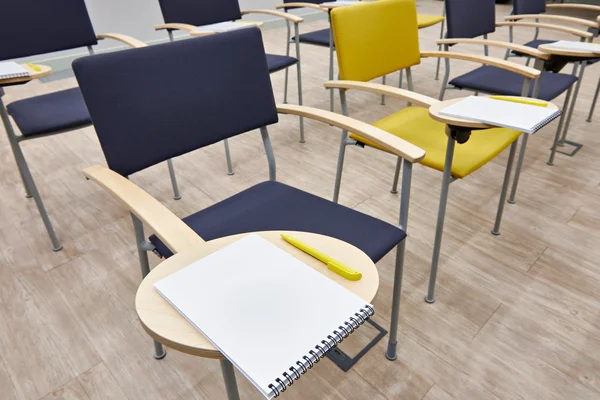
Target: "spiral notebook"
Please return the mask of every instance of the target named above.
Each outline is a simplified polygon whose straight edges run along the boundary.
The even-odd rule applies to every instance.
[[[304,374],[332,348],[365,322],[374,312],[373,307],[361,298],[256,234],[251,234],[155,283],[154,288],[228,358],[246,378],[268,399],[278,396]]]
[[[512,129],[531,134],[536,132],[562,114],[560,110],[548,107],[543,107],[510,101],[493,99],[488,97],[471,96],[440,110],[440,114],[452,117],[484,123],[490,125]]]
[[[569,41],[564,40],[560,40],[555,42],[544,45],[544,47],[557,49],[562,50],[589,52],[600,53],[600,44],[587,42]]]
[[[30,72],[20,65],[16,63],[11,61],[5,62],[0,62],[0,79],[8,79],[22,77],[27,77],[31,75]]]

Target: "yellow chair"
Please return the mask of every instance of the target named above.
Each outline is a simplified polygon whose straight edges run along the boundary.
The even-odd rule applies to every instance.
[[[438,100],[410,91],[368,82],[386,74],[405,69],[410,77],[410,67],[419,64],[422,57],[436,57],[467,60],[498,67],[522,74],[525,78],[524,89],[528,89],[531,81],[539,77],[540,72],[528,67],[489,57],[447,52],[420,53],[415,0],[383,0],[375,2],[332,10],[331,16],[341,80],[327,82],[324,86],[330,89],[339,89],[343,113],[347,116],[346,90],[360,90],[407,100],[414,104],[372,124],[427,151],[425,157],[420,161],[423,165],[443,172],[443,179],[431,268],[429,289],[426,301],[432,303],[438,265],[449,184],[455,180],[464,178],[484,165],[510,146],[510,152],[493,233],[498,234],[518,138],[522,132],[501,128],[473,131],[468,141],[459,140],[459,145],[455,147],[455,140],[445,125],[432,119],[428,113],[428,107],[438,104]],[[345,131],[342,136],[334,194],[334,201],[338,201],[345,150],[348,144],[364,145],[384,150],[383,148],[359,135]],[[396,188],[401,164],[399,159],[393,183]],[[396,332],[391,332],[391,342],[395,341]],[[388,358],[393,358],[393,354],[388,354]]]

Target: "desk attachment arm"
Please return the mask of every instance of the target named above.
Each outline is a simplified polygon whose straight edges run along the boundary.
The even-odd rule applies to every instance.
[[[593,28],[598,28],[599,26],[598,22],[593,21],[585,19],[559,15],[543,14],[523,14],[521,15],[513,15],[503,17],[507,21],[530,20],[538,20],[542,21],[544,20],[555,21],[558,23],[562,22],[569,23],[578,24],[586,27]]]
[[[482,45],[518,51],[519,52],[536,58],[545,60],[549,59],[551,55],[534,48],[509,42],[481,39],[443,39],[436,41],[438,45],[468,44]]]
[[[155,26],[154,29],[158,31],[161,30],[181,30],[185,31],[190,32],[194,31],[196,28],[196,26],[188,24],[180,23],[168,23],[164,24],[160,24]]]
[[[303,22],[303,18],[292,14],[279,11],[264,9],[253,9],[251,10],[246,10],[241,12],[241,15],[254,14],[263,14],[270,15],[282,18],[294,23],[299,23]]]
[[[371,125],[343,115],[315,108],[286,104],[277,104],[277,111],[282,114],[289,114],[296,115],[322,122],[354,133],[372,141],[383,147],[392,153],[412,163],[419,162],[425,155],[425,151],[414,145],[402,139]]]
[[[133,48],[140,48],[149,46],[147,44],[137,39],[130,36],[118,33],[108,33],[104,34],[99,34],[96,36],[98,40],[110,39],[118,41],[123,43]]]
[[[135,215],[143,222],[148,225],[165,244],[169,248],[175,253],[195,248],[203,244],[204,240],[193,231],[190,227],[163,205],[145,191],[129,180],[104,166],[95,165],[87,168],[83,171],[85,176],[98,184],[104,189],[119,200]]]
[[[294,2],[292,3],[288,3],[276,5],[275,8],[278,9],[300,8],[310,8],[325,12],[328,10],[322,7],[321,8],[318,4],[310,3],[298,2]]]
[[[374,93],[409,101],[420,107],[428,108],[435,104],[439,103],[439,100],[411,91],[386,85],[368,82],[354,81],[329,81],[324,84],[327,89],[351,89]]]
[[[513,27],[528,27],[544,29],[567,33],[577,36],[581,38],[588,39],[593,38],[593,34],[589,32],[577,29],[559,25],[541,23],[531,22],[500,22],[495,24],[498,27],[506,27],[504,26]]]
[[[527,67],[519,64],[488,56],[480,56],[476,55],[442,51],[437,51],[433,52],[421,52],[421,58],[441,58],[454,59],[466,61],[470,61],[503,69],[516,73],[530,79],[536,79],[540,76],[541,72],[533,68]]]

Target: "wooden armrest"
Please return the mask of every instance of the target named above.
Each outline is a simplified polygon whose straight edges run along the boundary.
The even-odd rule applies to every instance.
[[[129,180],[104,166],[96,165],[84,169],[84,175],[98,184],[104,189],[118,199],[135,215],[143,222],[152,228],[157,235],[173,253],[177,253],[200,246],[204,243],[203,239],[199,236],[185,223],[162,204],[142,189]]]
[[[263,9],[253,9],[251,10],[242,11],[240,15],[245,15],[249,14],[256,13],[271,15],[286,19],[294,23],[299,23],[303,22],[303,18],[292,14],[273,10]]]
[[[415,104],[422,107],[428,108],[439,102],[439,100],[431,98],[422,94],[386,85],[367,82],[342,80],[340,81],[331,81],[325,82],[324,86],[329,89],[351,89],[365,91],[410,101]]]
[[[585,4],[569,3],[561,3],[559,4],[547,4],[545,8],[563,9],[576,9],[594,11],[600,13],[600,6],[594,5]]]
[[[284,114],[291,114],[301,116],[339,127],[346,130],[354,133],[372,141],[383,147],[392,153],[412,163],[419,162],[425,155],[425,151],[418,147],[404,140],[385,131],[368,124],[349,117],[328,111],[309,107],[286,104],[277,104],[277,112]]]
[[[495,24],[498,27],[508,26],[521,27],[530,27],[539,28],[557,31],[567,33],[573,34],[573,35],[588,39],[593,37],[593,34],[589,32],[568,27],[557,25],[540,23],[530,22],[500,22]]]
[[[104,34],[100,34],[96,36],[98,40],[111,39],[119,41],[128,45],[133,48],[138,48],[147,47],[147,44],[137,39],[127,35],[116,33],[108,33]]]
[[[503,17],[506,20],[511,20],[532,19],[547,20],[572,23],[582,25],[588,27],[594,28],[598,28],[599,24],[597,22],[584,19],[566,16],[559,15],[543,14],[525,14],[521,15],[512,15]]]
[[[468,44],[487,45],[493,47],[504,48],[517,51],[521,53],[529,55],[536,58],[545,60],[549,59],[551,55],[531,47],[526,46],[508,42],[491,40],[479,39],[443,39],[437,41],[437,44],[445,45],[456,44]]]
[[[170,23],[166,24],[160,24],[155,26],[154,29],[158,31],[159,30],[182,30],[190,32],[197,28],[196,27],[196,26],[188,24],[178,23]]]
[[[325,12],[327,11],[325,8],[321,7],[317,4],[300,2],[295,2],[291,3],[281,4],[275,6],[276,9],[293,8],[310,8]]]
[[[455,59],[467,61],[471,61],[496,67],[516,73],[530,79],[535,79],[540,76],[541,72],[533,68],[527,67],[519,64],[504,60],[487,56],[480,56],[476,55],[441,51],[443,52],[421,52],[421,58],[427,58],[431,57],[436,58],[442,58]]]

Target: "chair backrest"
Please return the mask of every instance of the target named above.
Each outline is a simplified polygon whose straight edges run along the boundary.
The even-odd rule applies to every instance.
[[[495,0],[445,0],[447,31],[447,38],[474,38],[482,35],[491,33],[495,31]]]
[[[92,26],[84,0],[12,0],[3,2],[0,11],[0,36],[2,43],[0,47],[0,60],[5,60],[93,45],[97,44],[96,36]]]
[[[160,6],[165,23],[184,23],[199,26],[221,22],[237,20],[241,19],[241,13],[238,0],[159,0]]]
[[[513,0],[513,14],[517,15],[522,14],[540,14],[546,12],[546,0]]]
[[[341,80],[350,80],[367,81],[420,63],[420,55],[416,7],[415,0],[381,0],[379,1],[337,8],[332,11],[331,16],[340,76]]]
[[[158,163],[245,132],[278,122],[277,114],[261,34],[258,28],[249,28],[241,30],[141,48],[81,58],[73,62],[73,68],[109,167],[122,175],[126,176]]]

